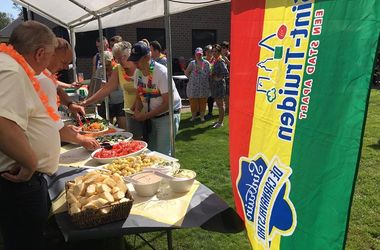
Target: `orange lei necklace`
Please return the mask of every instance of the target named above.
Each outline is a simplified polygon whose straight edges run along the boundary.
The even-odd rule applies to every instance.
[[[132,79],[132,77],[128,75],[125,68],[123,68],[123,77],[126,81],[130,82]]]
[[[32,83],[34,88],[40,99],[48,114],[52,120],[57,121],[60,119],[60,116],[56,113],[54,108],[49,105],[48,98],[44,91],[42,90],[38,81],[34,75],[34,73],[29,67],[26,61],[22,55],[21,55],[15,50],[14,49],[12,45],[7,45],[1,42],[0,47],[0,52],[2,52],[8,55],[21,65],[24,70]]]

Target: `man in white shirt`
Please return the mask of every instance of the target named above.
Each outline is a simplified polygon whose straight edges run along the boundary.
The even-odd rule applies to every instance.
[[[67,69],[72,60],[72,49],[69,43],[65,39],[61,38],[57,38],[58,42],[58,46],[55,50],[55,53],[46,70],[44,70],[41,74],[37,76],[41,86],[44,90],[48,96],[50,105],[58,112],[57,97],[57,89],[61,89],[58,85],[58,81],[54,79],[54,74],[61,70]],[[80,134],[75,130],[71,127],[66,125],[60,120],[56,122],[57,128],[58,128],[60,133],[61,141],[78,144],[88,149],[92,150],[100,147],[99,143],[97,142],[95,138],[90,138]],[[64,91],[59,93],[58,93],[64,105],[68,105],[71,110],[74,111],[84,113],[83,107],[73,103]]]
[[[143,42],[138,42],[133,46],[129,60],[134,62],[137,68],[134,75],[134,83],[137,90],[136,94],[137,96],[134,111],[134,118],[139,121],[146,121],[147,125],[147,138],[150,149],[169,155],[171,154],[170,145],[170,137],[169,104],[168,81],[167,68],[151,59],[151,55],[149,47]],[[174,120],[175,128],[175,134],[177,133],[180,121],[180,116],[181,100],[173,80],[172,79]]]
[[[45,69],[54,53],[57,42],[56,38],[52,31],[44,25],[33,21],[27,21],[15,28],[10,38],[10,43],[14,49],[2,45],[0,51],[0,169],[0,198],[1,202],[0,211],[0,227],[5,249],[45,249],[43,233],[48,214],[48,202],[47,183],[40,173],[52,174],[57,170],[60,150],[60,138],[52,115],[47,109],[47,105],[42,102],[41,92],[34,81],[34,74],[40,74]]]

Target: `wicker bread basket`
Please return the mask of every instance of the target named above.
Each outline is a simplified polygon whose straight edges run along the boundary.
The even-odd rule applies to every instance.
[[[68,208],[68,212],[74,225],[81,229],[95,227],[99,225],[105,224],[121,220],[125,220],[129,215],[133,203],[133,199],[128,189],[125,194],[125,198],[130,199],[126,202],[123,202],[118,204],[110,205],[106,205],[98,209],[87,209],[78,213],[70,214],[70,206],[68,202],[67,203]],[[71,182],[66,182],[66,193],[67,193],[69,185],[67,185]],[[103,208],[104,209],[108,210],[107,214],[102,212]]]

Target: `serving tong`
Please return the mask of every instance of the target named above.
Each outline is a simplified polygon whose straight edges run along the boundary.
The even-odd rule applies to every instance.
[[[144,168],[143,171],[137,173],[130,176],[124,176],[124,179],[129,182],[136,184],[141,184],[141,182],[132,178],[131,176],[132,176],[144,173],[152,173],[156,175],[170,180],[177,181],[184,181],[189,179],[187,178],[175,177],[167,174],[161,169],[151,167],[149,168]]]
[[[81,118],[83,118],[86,124],[89,124],[90,122],[86,117],[86,116],[80,113],[81,114],[79,114]],[[83,126],[83,124],[80,118],[80,122]]]
[[[110,150],[114,147],[111,145],[111,144],[107,142],[102,142],[104,143],[100,143],[100,146],[105,149]]]

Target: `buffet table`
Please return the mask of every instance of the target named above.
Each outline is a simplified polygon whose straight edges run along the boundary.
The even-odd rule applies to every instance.
[[[90,152],[80,147],[72,145],[65,145],[61,150],[60,168],[54,175],[46,178],[48,185],[48,189],[52,204],[52,211],[66,242],[115,237],[130,234],[139,234],[147,232],[160,231],[167,232],[168,248],[172,250],[171,229],[177,229],[195,227],[200,227],[206,230],[221,232],[236,233],[243,230],[244,226],[239,216],[227,204],[208,188],[196,180],[188,193],[176,193],[171,191],[167,183],[163,182],[160,187],[159,192],[153,197],[139,197],[132,187],[134,186],[128,183],[128,187],[134,199],[134,202],[129,217],[125,220],[103,225],[88,229],[80,230],[73,225],[67,211],[66,199],[64,189],[66,182],[75,178],[76,176],[83,175],[90,170],[79,167],[82,166],[98,166],[99,164],[90,157]]]
[[[176,87],[178,91],[181,98],[182,99],[187,99],[186,86],[187,88],[188,78],[184,75],[176,75],[172,77],[176,85]]]

